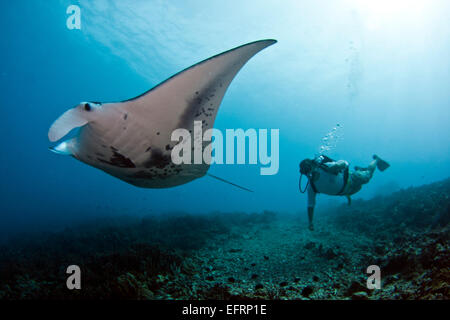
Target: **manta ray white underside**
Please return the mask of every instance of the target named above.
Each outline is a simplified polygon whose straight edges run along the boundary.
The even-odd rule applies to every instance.
[[[184,70],[139,96],[122,102],[107,103],[84,102],[67,111],[56,120],[49,129],[48,136],[51,142],[59,141],[74,128],[80,127],[78,134],[73,138],[59,144],[51,149],[56,152],[70,155],[83,162],[106,172],[135,186],[149,188],[165,188],[183,184],[205,175],[209,168],[209,164],[188,164],[174,165],[171,160],[171,150],[176,143],[170,140],[172,131],[179,128],[193,130],[194,121],[201,121],[204,129],[212,128],[221,102],[230,83],[237,73],[250,58],[263,49],[275,43],[275,40],[261,40],[238,47],[207,59]]]

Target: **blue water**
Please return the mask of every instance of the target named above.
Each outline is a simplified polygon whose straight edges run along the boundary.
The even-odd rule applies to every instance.
[[[330,157],[347,160],[353,165],[366,166],[375,152],[390,162],[391,168],[383,173],[377,172],[372,180],[357,196],[368,198],[400,188],[442,180],[450,175],[449,129],[450,109],[450,3],[446,1],[374,1],[366,4],[356,1],[93,1],[64,1],[18,1],[2,2],[0,23],[2,44],[0,77],[2,122],[0,129],[1,147],[1,183],[0,232],[4,235],[10,232],[32,229],[47,229],[93,217],[123,214],[142,215],[151,213],[272,210],[279,212],[297,212],[300,219],[305,219],[306,197],[298,192],[298,162],[304,158],[315,156],[327,142],[322,139],[330,132],[339,133],[325,151]],[[208,57],[248,42],[269,38],[277,39],[278,43],[259,53],[247,63],[232,82],[222,102],[215,124],[215,128],[263,128],[280,130],[280,167],[277,175],[261,177],[258,165],[213,165],[209,172],[253,189],[255,193],[248,193],[207,177],[171,189],[139,189],[69,157],[59,156],[49,152],[48,128],[58,116],[81,101],[120,101],[140,94],[179,71]],[[68,30],[66,9],[71,3],[81,7],[81,30]],[[317,205],[326,207],[331,201],[344,202],[344,199],[319,196]]]

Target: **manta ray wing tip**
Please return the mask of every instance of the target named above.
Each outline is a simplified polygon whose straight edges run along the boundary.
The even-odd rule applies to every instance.
[[[278,42],[276,39],[263,39],[256,42],[266,42],[270,45],[274,44]]]

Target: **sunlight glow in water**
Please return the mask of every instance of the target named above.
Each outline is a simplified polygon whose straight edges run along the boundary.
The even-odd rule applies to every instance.
[[[413,23],[424,18],[426,12],[425,8],[433,5],[433,1],[421,0],[397,0],[393,1],[389,0],[350,0],[350,5],[356,9],[361,15],[365,17],[365,25],[370,30],[378,30],[390,25],[395,26],[401,25],[407,23]]]

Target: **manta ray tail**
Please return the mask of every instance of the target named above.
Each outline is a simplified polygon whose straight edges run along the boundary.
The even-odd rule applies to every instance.
[[[236,184],[221,178],[211,174],[207,173],[207,175],[213,178],[226,183],[232,185],[241,189],[249,192],[253,192],[253,191],[249,189]]]

